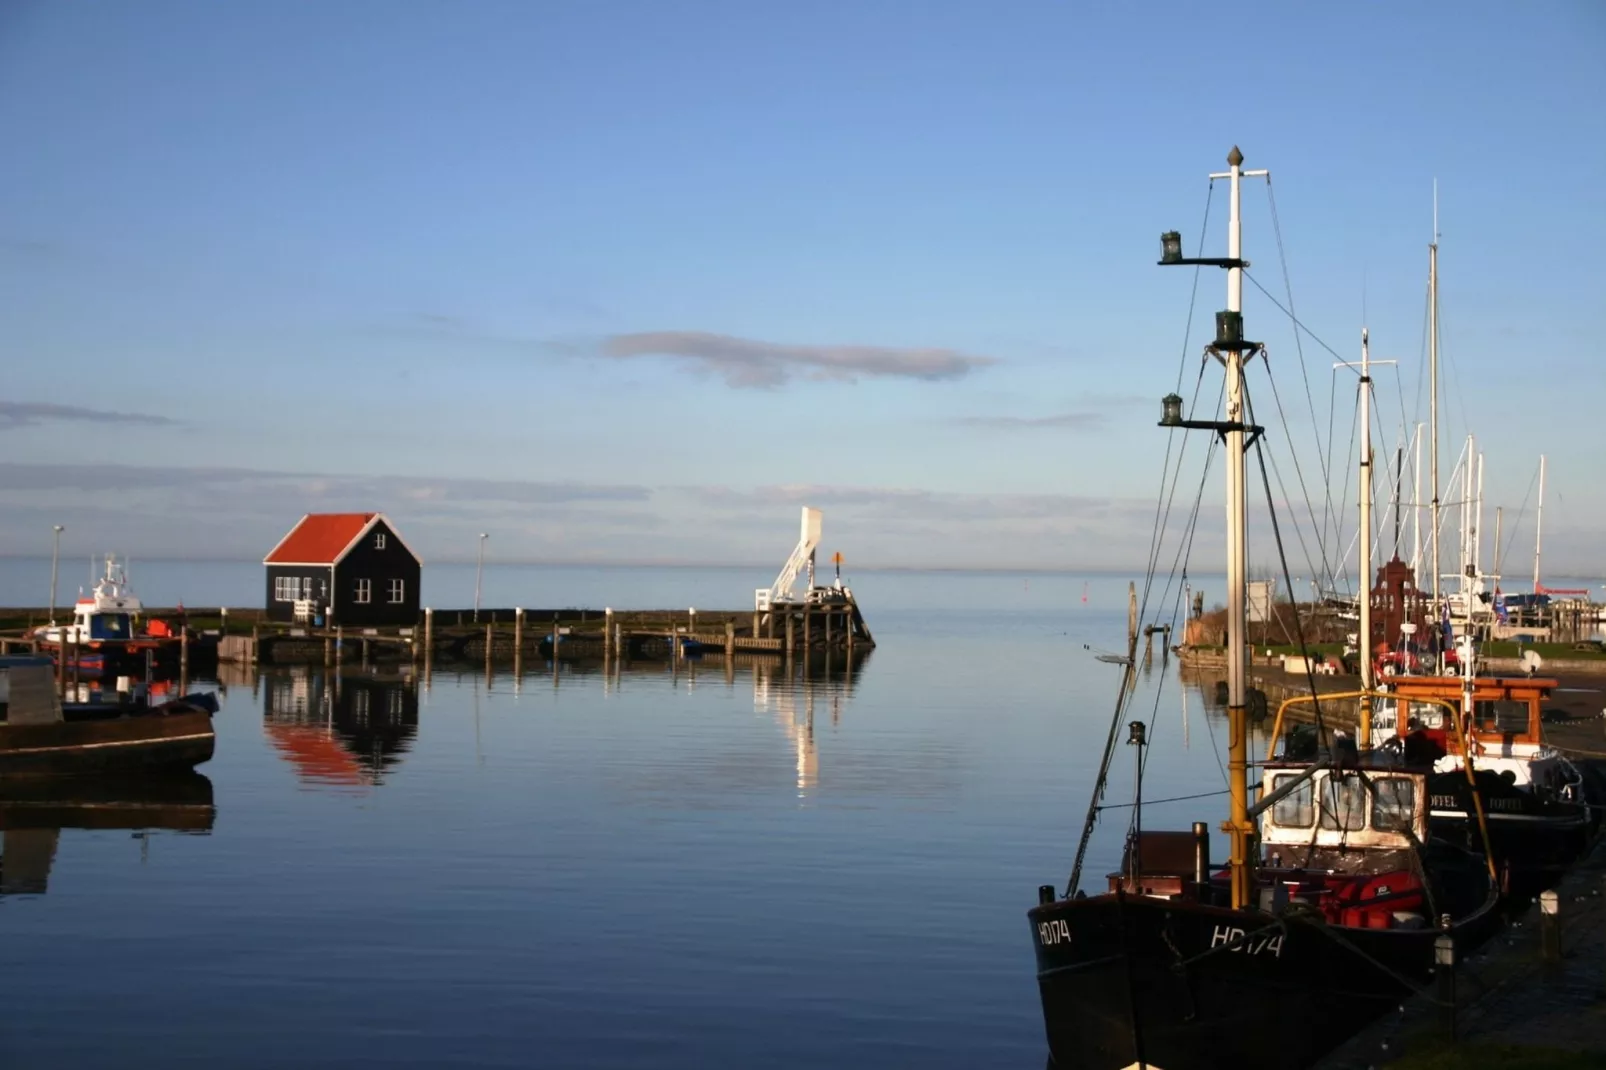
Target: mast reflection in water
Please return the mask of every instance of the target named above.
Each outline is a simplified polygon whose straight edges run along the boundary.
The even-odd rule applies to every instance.
[[[308,786],[366,787],[379,785],[409,750],[419,730],[419,699],[416,685],[409,674],[329,673],[303,666],[293,666],[262,674],[264,732],[275,750],[295,767],[299,781]]]

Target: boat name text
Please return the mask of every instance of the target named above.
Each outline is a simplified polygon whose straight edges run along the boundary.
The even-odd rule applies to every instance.
[[[1043,921],[1038,924],[1038,934],[1040,943],[1046,947],[1060,943],[1068,943],[1072,938],[1066,921],[1062,919]]]
[[[1285,934],[1277,930],[1271,930],[1245,938],[1245,930],[1237,927],[1218,925],[1214,929],[1211,941],[1212,948],[1231,944],[1230,952],[1252,955],[1268,953],[1275,957],[1280,957]]]

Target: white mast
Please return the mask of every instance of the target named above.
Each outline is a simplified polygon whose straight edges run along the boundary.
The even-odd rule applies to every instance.
[[[1480,584],[1483,574],[1481,550],[1481,536],[1484,511],[1484,454],[1480,451],[1477,456],[1476,501],[1473,534],[1473,561],[1476,573],[1476,583]]]
[[[1413,526],[1411,568],[1414,576],[1419,574],[1421,561],[1421,549],[1422,545],[1420,535],[1423,425],[1419,422],[1416,426],[1415,456],[1413,482]]]
[[[1430,304],[1429,325],[1431,457],[1431,507],[1430,526],[1432,581],[1432,605],[1435,616],[1439,613],[1441,568],[1439,551],[1440,511],[1438,397],[1439,320],[1437,258],[1438,221],[1437,186],[1434,182],[1433,239],[1429,246],[1430,258],[1429,293]],[[1443,667],[1441,655],[1439,667]]]
[[[1371,746],[1372,726],[1372,702],[1368,693],[1373,686],[1372,659],[1372,575],[1371,562],[1372,454],[1370,434],[1370,396],[1371,386],[1368,330],[1363,326],[1360,369],[1360,420],[1362,427],[1361,440],[1359,522],[1360,526],[1359,557],[1360,585],[1359,592],[1359,654],[1362,695],[1360,704],[1358,734],[1359,750],[1369,750]]]
[[[1246,517],[1245,410],[1243,399],[1243,367],[1247,355],[1240,336],[1234,345],[1217,348],[1226,370],[1227,526],[1229,789],[1231,800],[1229,826],[1229,859],[1232,869],[1232,907],[1241,909],[1250,905],[1251,880],[1249,846],[1255,828],[1248,815],[1248,755],[1246,707],[1246,580],[1247,574]],[[1243,172],[1243,155],[1235,145],[1226,158],[1230,169],[1225,175],[1213,174],[1212,179],[1224,177],[1230,181],[1227,293],[1227,319],[1238,322],[1237,334],[1241,335],[1242,286],[1241,179],[1246,174],[1263,175],[1267,172]]]
[[[1222,828],[1229,834],[1229,861],[1231,877],[1231,906],[1241,910],[1251,905],[1253,867],[1250,851],[1256,828],[1248,809],[1248,744],[1246,706],[1247,623],[1246,618],[1247,571],[1245,467],[1246,431],[1259,435],[1260,429],[1248,424],[1244,392],[1244,363],[1263,347],[1244,338],[1242,313],[1241,178],[1269,176],[1269,171],[1243,171],[1243,154],[1235,145],[1227,156],[1230,171],[1210,174],[1211,180],[1226,179],[1230,184],[1228,254],[1226,258],[1183,259],[1179,232],[1169,231],[1162,235],[1162,264],[1212,265],[1227,269],[1227,310],[1217,313],[1215,342],[1207,350],[1225,366],[1225,421],[1189,421],[1181,418],[1182,398],[1174,393],[1164,398],[1162,426],[1206,428],[1222,435],[1226,445],[1227,491],[1227,646],[1229,819]]]
[[[1535,594],[1540,593],[1541,586],[1540,573],[1540,567],[1542,544],[1542,523],[1546,470],[1545,455],[1541,455],[1539,475],[1539,500],[1536,518],[1536,543],[1534,559],[1534,574],[1533,589]]]

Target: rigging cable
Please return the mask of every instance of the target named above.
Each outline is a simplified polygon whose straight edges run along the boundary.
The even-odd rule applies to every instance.
[[[1066,897],[1074,894],[1098,815],[1098,806],[1104,796],[1122,714],[1127,705],[1131,675],[1134,671],[1136,640],[1134,635],[1129,637],[1127,671],[1123,674],[1106,742],[1066,891]],[[1142,620],[1152,586],[1154,568],[1163,539],[1163,529],[1169,516],[1170,502],[1165,488],[1177,432],[1174,428],[1168,433],[1166,458],[1160,482],[1161,492],[1156,504],[1156,521],[1151,543],[1142,610],[1138,618]],[[1200,268],[1195,268],[1177,380],[1179,393],[1185,372],[1194,312],[1196,308]],[[1207,232],[1215,182],[1212,178],[1209,184],[1198,247],[1202,250]],[[1186,452],[1187,438],[1184,434],[1177,460],[1177,471],[1179,475]],[[1175,493],[1176,481],[1173,477],[1171,484],[1171,497]],[[1202,384],[1203,372],[1202,366],[1199,379]]]

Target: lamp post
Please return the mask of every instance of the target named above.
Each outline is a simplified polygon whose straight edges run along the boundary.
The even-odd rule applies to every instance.
[[[49,620],[50,625],[55,625],[55,614],[56,603],[60,537],[64,530],[64,526],[59,524],[53,526],[53,539]]]
[[[479,538],[476,572],[476,580],[474,606],[474,622],[478,623],[481,600],[481,584],[483,565],[485,541],[488,537],[488,533],[481,532]]]

